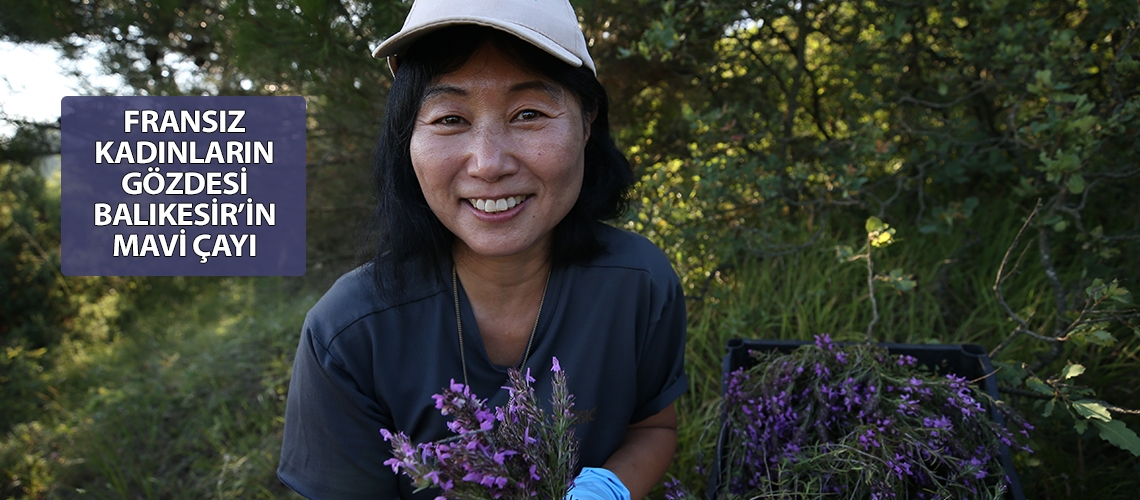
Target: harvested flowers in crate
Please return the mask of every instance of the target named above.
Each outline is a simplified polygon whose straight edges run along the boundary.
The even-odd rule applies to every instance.
[[[714,495],[720,498],[990,499],[1004,497],[1010,485],[1001,458],[1003,446],[1030,451],[1018,438],[1027,438],[1030,426],[988,395],[971,386],[971,381],[952,373],[940,375],[919,365],[913,356],[890,356],[886,348],[867,343],[837,345],[825,334],[787,354],[771,351],[753,351],[751,365],[728,372],[723,401],[725,422],[717,459],[719,472],[714,478]],[[1011,432],[989,411],[990,407],[1019,430]],[[671,498],[687,497],[675,483],[668,493]]]

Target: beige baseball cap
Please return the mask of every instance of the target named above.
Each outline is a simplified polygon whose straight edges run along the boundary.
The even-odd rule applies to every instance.
[[[574,67],[585,66],[596,74],[596,68],[588,52],[585,38],[578,24],[577,16],[568,0],[415,0],[401,30],[381,43],[373,52],[374,57],[386,57],[390,69],[394,75],[398,64],[398,57],[420,37],[441,28],[458,25],[472,24],[490,27],[505,31],[529,42]]]

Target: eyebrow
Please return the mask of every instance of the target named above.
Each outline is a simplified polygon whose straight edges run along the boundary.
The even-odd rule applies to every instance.
[[[547,81],[541,80],[532,80],[514,85],[509,89],[509,93],[514,93],[529,90],[538,90],[543,92],[556,99],[561,99],[564,95],[562,88]]]
[[[562,88],[549,82],[541,80],[532,80],[513,85],[508,89],[508,93],[517,93],[532,90],[537,90],[547,94],[551,97],[560,100],[565,96]],[[458,86],[443,84],[436,84],[428,87],[425,91],[423,99],[425,102],[442,95],[451,95],[463,97],[470,95],[468,91]]]
[[[468,95],[468,92],[462,88],[450,85],[437,85],[430,85],[425,91],[423,98],[424,102],[441,95],[451,95],[464,96]]]

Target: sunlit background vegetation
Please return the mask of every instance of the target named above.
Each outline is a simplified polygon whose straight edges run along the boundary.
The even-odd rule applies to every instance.
[[[666,250],[687,287],[690,321],[687,364],[692,388],[681,400],[680,450],[670,473],[696,491],[705,483],[700,468],[711,459],[724,344],[730,337],[804,339],[825,331],[842,340],[862,340],[876,315],[873,337],[880,341],[982,344],[993,353],[1005,399],[1034,423],[1033,453],[1014,456],[1027,498],[1133,498],[1140,487],[1140,448],[1134,435],[1105,436],[1103,428],[1140,430],[1140,322],[1132,296],[1119,290],[1140,287],[1140,4],[1133,0],[835,0],[805,1],[581,0],[574,2],[611,101],[615,133],[640,178],[629,215],[615,224],[648,236]],[[59,174],[43,166],[59,148],[59,125],[8,119],[16,131],[0,142],[0,498],[288,498],[274,476],[292,358],[304,314],[336,276],[360,263],[360,229],[372,206],[367,173],[390,76],[368,49],[398,29],[410,4],[393,0],[0,0],[0,39],[23,44],[47,44],[70,56],[93,55],[135,95],[304,95],[308,106],[308,269],[303,278],[182,278],[64,277],[59,270]],[[874,249],[872,289],[865,260],[843,258],[867,241],[864,221],[874,215],[895,229],[893,246]],[[1060,375],[1070,362],[1087,368],[1078,378]],[[1033,212],[1015,249],[1006,253]]]

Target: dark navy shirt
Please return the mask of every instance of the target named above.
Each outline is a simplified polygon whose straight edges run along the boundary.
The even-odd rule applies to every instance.
[[[396,303],[385,303],[374,295],[368,268],[361,268],[342,276],[309,312],[302,331],[289,390],[279,478],[298,493],[315,499],[358,499],[413,498],[410,481],[382,463],[391,457],[389,444],[379,435],[380,428],[404,432],[415,442],[435,441],[452,435],[431,399],[453,379],[462,384],[463,374],[451,282],[421,284]],[[552,358],[556,356],[566,373],[580,423],[575,428],[581,441],[579,467],[600,467],[621,443],[627,427],[663,410],[688,388],[683,363],[686,321],[685,303],[679,279],[664,254],[644,237],[604,225],[598,229],[606,251],[590,262],[553,268],[527,366],[535,380],[536,395],[549,406]],[[472,391],[492,407],[507,405],[507,368],[490,363],[472,310],[460,283],[460,300],[467,369]]]

